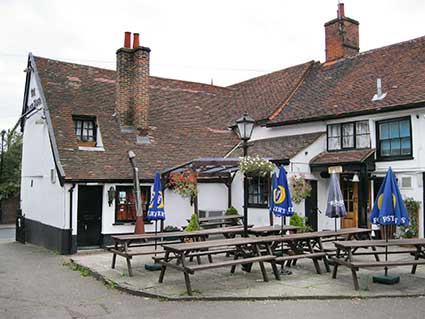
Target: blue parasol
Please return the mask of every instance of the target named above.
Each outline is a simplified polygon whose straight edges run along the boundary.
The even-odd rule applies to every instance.
[[[147,220],[155,220],[155,234],[156,236],[157,230],[157,220],[165,220],[164,201],[161,184],[160,174],[158,171],[155,176],[153,188],[147,214]],[[155,250],[156,250],[157,246],[157,240],[155,236]]]
[[[328,192],[327,206],[326,211],[326,216],[330,217],[335,219],[335,232],[337,229],[337,223],[336,218],[346,216],[347,214],[343,197],[340,186],[339,180],[337,175],[334,171],[331,176],[331,179]]]
[[[273,196],[272,211],[276,217],[281,217],[292,216],[294,213],[294,208],[292,203],[291,196],[286,175],[286,172],[282,164],[279,169],[279,175],[276,188],[273,189]]]
[[[284,222],[286,225],[286,216],[292,216],[294,213],[294,208],[292,202],[285,169],[282,164],[279,168],[279,175],[276,183],[273,188],[272,198],[273,196],[272,205],[272,211],[276,217],[281,217],[281,234],[283,237],[283,228]],[[284,270],[282,263],[281,273],[286,274],[291,274],[291,272]],[[283,254],[283,241],[282,243],[282,256]]]
[[[390,167],[387,172],[376,198],[370,216],[370,222],[373,224],[379,224],[385,226],[385,233],[386,241],[388,241],[388,234],[389,230],[388,225],[405,226],[409,225],[409,219],[406,207],[400,193],[394,173]],[[383,282],[388,283],[388,277],[388,268],[385,267],[385,278],[374,277],[374,282]],[[386,247],[386,262],[388,259],[388,247]],[[398,278],[391,283],[398,282]]]
[[[147,214],[147,219],[150,220],[165,220],[164,203],[162,191],[161,185],[160,174],[158,171],[155,176],[153,188]]]
[[[274,173],[272,174],[271,185],[271,189],[270,193],[269,204],[270,220],[272,221],[272,216],[273,212],[274,202],[273,198],[274,190],[277,189],[277,185],[278,185],[276,173]]]

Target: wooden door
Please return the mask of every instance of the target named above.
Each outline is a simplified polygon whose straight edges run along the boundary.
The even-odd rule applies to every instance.
[[[358,227],[358,183],[353,182],[349,180],[341,180],[341,188],[342,192],[347,213],[347,215],[341,219],[341,228],[349,228]]]
[[[80,185],[78,188],[78,202],[77,243],[78,247],[82,247],[99,246],[101,243],[101,228],[102,206],[102,186],[84,186]]]
[[[313,180],[310,180],[309,182],[312,188],[312,190],[310,196],[305,199],[305,216],[307,219],[307,225],[308,225],[314,230],[312,231],[317,231],[318,227],[318,215],[317,217],[318,209],[317,188],[317,181]]]

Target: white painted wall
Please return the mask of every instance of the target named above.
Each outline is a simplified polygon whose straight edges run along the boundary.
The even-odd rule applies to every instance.
[[[26,119],[23,136],[21,187],[21,209],[26,218],[38,221],[45,224],[64,229],[69,227],[66,215],[66,189],[60,186],[56,170],[51,147],[47,125],[42,117],[42,111],[33,110],[37,112]],[[39,89],[32,75],[30,82],[29,104],[40,98]],[[33,90],[33,96],[31,96],[31,90]],[[41,103],[40,107],[44,107]]]

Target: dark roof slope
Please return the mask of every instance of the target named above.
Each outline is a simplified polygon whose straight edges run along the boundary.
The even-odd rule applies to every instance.
[[[276,160],[281,160],[290,159],[318,139],[324,133],[312,133],[310,134],[305,134],[270,138],[258,140],[251,142],[248,152],[249,156],[259,156]],[[229,154],[230,157],[240,157],[243,155],[241,147],[238,147]]]
[[[228,111],[232,90],[203,84],[150,77],[149,144],[135,144],[136,138],[135,133],[122,133],[114,116],[115,90],[115,71],[67,63],[41,58],[35,58],[37,68],[49,108],[61,161],[67,180],[128,179],[133,176],[127,155],[129,150],[135,151],[139,163],[141,179],[152,179],[156,170],[162,170],[182,163],[197,157],[221,157],[233,146],[237,144],[239,140],[235,134],[227,129]],[[79,151],[77,140],[75,136],[72,115],[94,115],[97,119],[105,151]]]
[[[396,107],[425,101],[425,37],[424,37],[365,52],[358,55],[340,60],[333,63],[315,64],[295,95],[284,107],[281,113],[273,119],[273,125],[298,121],[353,115],[360,112],[375,112]],[[376,92],[376,82],[378,77],[382,79],[383,92],[387,92],[387,96],[381,101],[373,102],[372,98]]]
[[[280,108],[296,89],[313,64],[313,60],[306,63],[294,66],[232,85],[228,88],[236,89],[237,101],[234,101],[240,115],[246,111],[256,120],[263,120],[267,119]]]

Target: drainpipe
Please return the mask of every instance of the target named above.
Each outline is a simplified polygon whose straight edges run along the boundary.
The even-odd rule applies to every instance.
[[[70,203],[69,224],[70,222],[69,227],[70,232],[69,235],[69,252],[70,254],[74,251],[72,251],[73,247],[72,239],[73,227],[72,228],[73,222],[73,192],[75,188],[76,184],[74,182],[69,190],[70,198]]]

